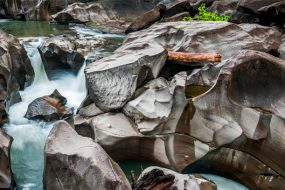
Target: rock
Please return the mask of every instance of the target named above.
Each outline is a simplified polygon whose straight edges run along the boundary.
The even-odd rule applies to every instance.
[[[163,22],[169,22],[182,21],[184,17],[192,16],[187,12],[183,12],[178,14],[177,14],[171,17],[164,18],[160,21]]]
[[[29,105],[27,111],[25,115],[25,118],[32,120],[38,119],[48,121],[52,121],[67,118],[73,115],[73,108],[69,109],[65,107],[66,102],[67,104],[67,99],[60,94],[56,89],[52,94],[48,96],[44,96],[36,99],[32,102]]]
[[[239,0],[220,0],[218,1],[214,1],[211,7],[210,6],[210,11],[213,12],[220,14],[225,14],[231,16],[236,13],[237,9],[237,7]]]
[[[252,10],[252,11],[257,13],[259,9],[263,8],[264,7],[269,6],[273,4],[278,2],[282,2],[282,0],[270,0],[266,1],[260,0],[240,0],[238,6],[246,8]]]
[[[127,179],[120,168],[106,153],[99,145],[89,138],[79,136],[65,121],[60,121],[56,123],[50,133],[46,142],[45,149],[45,158],[44,181],[44,189],[50,190],[59,189],[72,189],[75,187],[80,190],[84,189],[85,190],[98,189],[107,190],[111,189],[118,190],[126,190],[131,189]]]
[[[40,45],[39,51],[44,61],[45,70],[50,78],[54,70],[61,69],[71,69],[74,73],[78,73],[78,72],[83,65],[85,60],[84,56],[85,56],[96,48],[103,45],[106,41],[103,39],[94,37],[84,36],[76,36],[67,35],[65,36],[57,36],[49,38]]]
[[[159,4],[151,10],[140,16],[136,18],[132,24],[127,28],[125,32],[126,34],[144,29],[150,26],[154,23],[159,20],[163,17],[163,13],[166,9],[166,6],[162,4]]]
[[[75,3],[71,5],[70,5],[65,9],[60,12],[55,14],[56,15],[52,15],[53,19],[59,23],[64,23],[62,24],[71,23],[85,23],[92,22],[101,23],[105,23],[110,20],[118,20],[116,14],[115,14],[109,9],[102,6],[101,4],[97,3]]]
[[[147,134],[160,134],[173,132],[171,130],[180,117],[187,103],[185,95],[185,88],[186,78],[187,74],[185,72],[175,75],[171,81],[167,81],[163,78],[158,78],[149,82],[141,88],[137,90],[137,97],[133,100],[128,102],[123,109],[124,113],[131,118],[132,118],[137,125],[140,133]],[[173,126],[167,129],[168,124],[169,125]]]
[[[7,33],[0,29],[0,38],[2,39],[0,42],[0,111],[1,115],[0,122],[0,126],[7,122],[8,118],[6,112],[12,104],[19,102],[21,98],[18,90],[23,90],[25,86],[31,83],[33,79],[34,74],[33,69],[29,60],[26,52],[22,46],[19,42],[17,38]]]
[[[202,158],[198,161],[184,169],[183,173],[202,173],[209,172],[226,176],[235,180],[241,183],[250,189],[273,189],[280,190],[284,188],[285,182],[285,178],[279,174],[275,171],[265,165],[253,156],[250,154],[229,148],[223,147],[214,151],[213,151]]]
[[[282,40],[282,42],[279,48],[280,58],[284,60],[285,60],[285,35],[283,35]]]
[[[13,189],[13,188],[15,184],[14,183],[13,175],[11,170],[10,159],[10,150],[12,142],[13,139],[0,129],[0,189]]]
[[[205,93],[193,99],[192,102],[194,113],[191,117],[189,124],[190,128],[190,135],[204,142],[210,143],[214,143],[216,147],[225,145],[248,154],[252,155],[262,163],[279,174],[283,177],[285,176],[285,166],[280,158],[285,157],[284,140],[283,133],[285,124],[284,105],[285,103],[283,86],[285,85],[284,70],[285,61],[281,60],[266,53],[248,50],[240,52],[240,54],[228,60],[221,71],[217,81],[213,87]],[[268,186],[272,185],[276,182],[268,182]],[[184,130],[183,134],[188,134]],[[244,175],[249,174],[246,171]],[[271,155],[270,157],[264,155]]]
[[[116,160],[137,159],[150,161],[150,162],[180,171],[189,164],[197,160],[207,153],[212,149],[211,145],[205,144],[189,136],[175,133],[154,135],[144,135],[138,132],[136,124],[121,113],[105,113],[95,117],[91,120],[90,125],[94,132],[95,141],[98,142],[111,157]]]
[[[216,184],[201,177],[202,176],[192,175],[184,175],[173,171],[168,169],[157,167],[148,167],[143,171],[133,189],[135,190],[144,189],[149,186],[153,188],[157,187],[158,190],[162,189],[165,190],[161,187],[167,186],[164,184],[169,184],[167,189],[174,189],[181,190],[185,189],[210,190],[215,190],[217,189]]]
[[[98,107],[104,111],[117,110],[122,108],[133,96],[136,89],[148,81],[153,78],[157,78],[159,73],[165,64],[166,54],[165,48],[175,51],[198,52],[217,52],[222,55],[223,61],[238,53],[240,50],[247,49],[257,50],[266,52],[277,51],[281,41],[282,34],[276,30],[268,27],[265,28],[259,25],[253,25],[255,32],[259,27],[264,33],[257,33],[248,32],[244,25],[240,26],[229,22],[182,22],[177,22],[161,23],[153,25],[149,28],[142,31],[130,34],[122,46],[115,51],[113,55],[94,62],[88,65],[85,70],[86,73],[87,83],[91,98]],[[128,56],[132,53],[132,57]],[[266,38],[261,37],[266,35]],[[107,100],[105,97],[109,97]]]
[[[183,13],[188,12],[189,14],[193,12],[192,8],[190,4],[190,1],[188,0],[184,0],[180,1],[176,1],[172,2],[168,5],[167,6],[166,10],[164,11],[163,12],[163,19],[165,19],[175,16],[175,15]]]

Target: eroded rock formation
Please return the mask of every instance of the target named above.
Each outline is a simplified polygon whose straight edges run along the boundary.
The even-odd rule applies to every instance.
[[[0,129],[0,189],[12,189],[15,184],[14,185],[14,181],[10,165],[10,149],[12,141],[12,140],[13,139]]]
[[[0,29],[0,40],[1,38],[0,45],[0,108],[1,112],[0,125],[2,125],[7,121],[7,117],[6,110],[13,104],[17,102],[21,99],[19,92],[19,90],[23,90],[26,85],[32,82],[34,73],[26,52],[22,46],[19,42],[17,38],[7,33]]]
[[[252,49],[266,52],[277,51],[281,41],[281,33],[271,28],[258,25],[246,26],[245,24],[241,25],[225,22],[170,22],[168,23],[162,23],[154,25],[147,29],[140,32],[129,35],[122,46],[115,51],[113,55],[90,64],[86,68],[86,76],[91,98],[98,107],[105,111],[120,109],[132,98],[137,88],[148,81],[153,78],[157,78],[159,73],[165,64],[166,54],[165,47],[174,51],[201,52],[219,52],[225,60],[236,54],[241,50],[246,49]],[[257,30],[263,30],[262,34],[257,32]],[[223,35],[219,35],[222,31]]]

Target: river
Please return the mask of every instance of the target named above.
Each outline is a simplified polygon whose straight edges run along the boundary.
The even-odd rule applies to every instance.
[[[42,181],[43,177],[44,157],[44,147],[46,139],[52,127],[53,123],[27,120],[24,116],[29,104],[35,99],[44,95],[49,95],[56,89],[68,100],[67,105],[76,109],[87,95],[87,91],[85,83],[84,66],[80,69],[79,73],[75,75],[66,71],[55,72],[54,80],[49,80],[45,71],[41,57],[37,48],[48,35],[54,35],[68,33],[76,33],[79,35],[92,35],[95,37],[109,39],[111,43],[103,49],[98,49],[91,53],[106,56],[112,53],[120,44],[124,36],[109,34],[104,34],[97,29],[76,25],[71,27],[46,23],[48,22],[28,22],[5,20],[0,20],[0,27],[18,37],[23,44],[27,52],[35,73],[35,77],[33,83],[20,92],[22,101],[12,106],[9,110],[9,123],[5,127],[6,132],[14,138],[12,145],[11,156],[12,169],[17,185],[17,190],[39,190],[43,189]],[[204,176],[216,182],[218,186],[218,190],[245,190],[245,187],[231,180],[213,175],[206,175]],[[135,170],[138,175],[142,167],[146,167],[153,164],[143,161],[135,160],[121,162],[120,165],[128,177],[130,170]]]

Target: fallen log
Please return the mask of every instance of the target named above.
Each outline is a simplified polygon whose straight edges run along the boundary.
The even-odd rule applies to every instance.
[[[194,53],[182,52],[178,52],[168,51],[168,55],[167,60],[170,61],[186,62],[188,63],[192,62],[201,63],[218,62],[221,62],[221,55],[217,53]]]

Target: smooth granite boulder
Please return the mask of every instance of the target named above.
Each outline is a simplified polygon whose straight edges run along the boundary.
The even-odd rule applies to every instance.
[[[44,189],[48,190],[61,189],[74,189],[75,187],[79,190],[94,190],[92,189],[108,190],[112,189],[117,190],[129,190],[131,189],[127,179],[118,165],[110,158],[99,144],[95,143],[92,139],[78,135],[74,129],[67,123],[63,121],[55,123],[47,139],[45,147],[45,159],[44,182]]]

